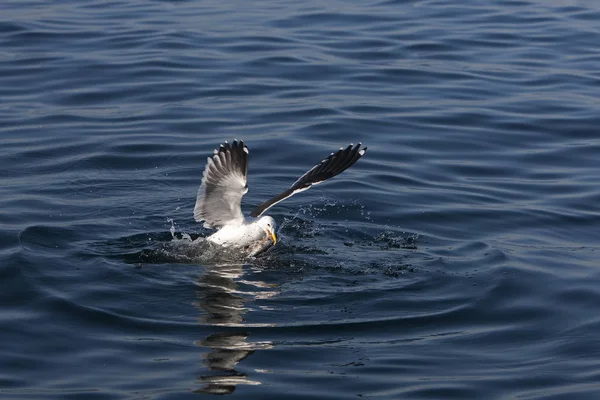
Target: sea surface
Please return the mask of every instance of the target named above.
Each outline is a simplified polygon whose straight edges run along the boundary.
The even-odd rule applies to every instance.
[[[0,399],[193,399],[223,395],[240,399],[600,399],[600,2],[595,0],[157,1],[3,0],[0,9]],[[193,210],[206,159],[221,142],[241,139],[250,147],[249,190],[243,201],[244,213],[288,187],[303,173],[341,146],[361,142],[369,148],[365,156],[343,174],[274,206],[268,213],[278,222],[278,245],[256,258],[229,263],[200,243],[211,231],[193,220]]]

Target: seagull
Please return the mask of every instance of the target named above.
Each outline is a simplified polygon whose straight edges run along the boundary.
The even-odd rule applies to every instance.
[[[234,140],[231,145],[227,142],[221,144],[218,150],[215,149],[212,157],[208,157],[197,196],[194,212],[194,219],[198,222],[204,222],[204,228],[218,229],[215,233],[207,237],[208,241],[246,256],[253,257],[277,243],[276,230],[276,222],[271,216],[263,215],[268,209],[281,201],[339,174],[351,166],[366,153],[367,147],[361,148],[362,144],[350,145],[331,154],[296,180],[288,189],[255,207],[247,218],[242,212],[241,205],[242,196],[248,192],[247,178],[249,149],[242,141]]]

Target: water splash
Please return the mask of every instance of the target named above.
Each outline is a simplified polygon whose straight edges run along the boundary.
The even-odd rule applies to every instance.
[[[373,274],[382,274],[396,277],[408,271],[414,270],[406,258],[417,250],[418,234],[404,232],[396,227],[384,226],[374,224],[368,211],[358,201],[346,199],[341,201],[322,198],[316,202],[300,208],[292,215],[284,217],[277,231],[278,245],[255,257],[247,257],[223,248],[206,240],[204,232],[198,233],[186,233],[187,227],[180,228],[173,218],[166,218],[168,225],[168,233],[151,234],[154,240],[148,249],[148,241],[143,241],[144,249],[128,256],[128,260],[139,265],[168,263],[204,265],[253,265],[258,268],[294,271],[315,269],[337,271],[352,275]],[[344,222],[336,222],[342,217]]]

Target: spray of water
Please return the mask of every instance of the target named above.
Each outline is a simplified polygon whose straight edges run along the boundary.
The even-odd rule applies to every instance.
[[[164,239],[155,241],[151,248],[143,251],[142,263],[182,263],[208,265],[231,265],[248,264],[279,269],[284,265],[288,267],[297,265],[302,267],[332,268],[363,273],[367,271],[396,271],[404,266],[398,267],[399,251],[404,253],[400,257],[405,257],[407,252],[417,249],[418,234],[401,232],[397,227],[374,225],[369,211],[357,201],[345,199],[343,202],[322,198],[316,202],[300,208],[293,214],[283,218],[277,230],[278,244],[265,253],[253,258],[248,258],[214,244],[205,239],[206,234],[191,234],[178,227],[173,218],[167,218],[169,234],[163,235]]]

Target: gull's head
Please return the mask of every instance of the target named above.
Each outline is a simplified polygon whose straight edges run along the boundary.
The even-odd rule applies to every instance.
[[[274,219],[272,217],[268,216],[263,216],[257,220],[257,224],[266,232],[273,242],[273,244],[276,244],[277,240],[275,232],[276,228],[276,224]]]

